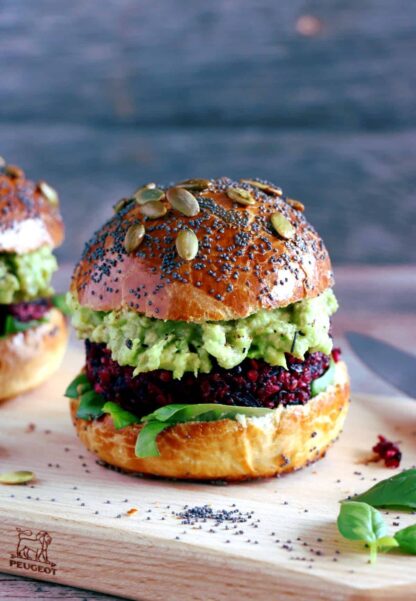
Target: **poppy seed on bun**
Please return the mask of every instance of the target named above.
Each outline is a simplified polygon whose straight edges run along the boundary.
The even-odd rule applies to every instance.
[[[143,205],[131,199],[90,239],[73,275],[71,291],[81,304],[97,311],[130,308],[147,316],[159,319],[194,321],[229,320],[244,317],[261,309],[271,309],[318,295],[333,284],[333,276],[329,256],[322,240],[306,219],[301,204],[276,194],[277,188],[258,188],[261,182],[245,183],[222,178],[211,182],[205,189],[186,192],[194,197],[199,210],[194,216],[187,216],[169,202],[169,189],[158,201],[167,211],[155,219],[143,216]],[[192,262],[181,257],[175,245],[178,235],[191,230],[198,240],[198,250]],[[132,251],[126,250],[125,241],[139,223],[144,225],[145,232],[139,246]],[[276,231],[272,218],[277,213],[281,218],[281,231]],[[285,223],[290,235],[283,231]],[[247,204],[247,198],[252,198],[252,203]],[[237,202],[239,192],[243,197]]]

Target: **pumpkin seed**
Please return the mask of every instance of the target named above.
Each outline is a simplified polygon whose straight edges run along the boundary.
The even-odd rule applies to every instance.
[[[173,187],[168,189],[166,193],[167,198],[172,207],[180,212],[186,216],[190,217],[195,216],[199,213],[200,209],[198,202],[194,195],[185,188],[177,187]]]
[[[22,169],[17,166],[13,165],[6,165],[5,167],[5,171],[7,175],[13,178],[23,177],[24,173]]]
[[[149,183],[147,185],[137,189],[134,193],[133,197],[137,204],[143,205],[149,202],[156,202],[161,200],[165,195],[164,191],[158,188],[154,187],[149,187]]]
[[[234,201],[240,204],[245,205],[252,205],[256,204],[256,202],[252,195],[249,191],[242,188],[237,188],[229,187],[226,191],[227,196]]]
[[[193,230],[189,229],[184,229],[179,232],[176,239],[176,248],[179,256],[183,259],[188,261],[195,258],[198,252],[198,239],[196,235]]]
[[[239,181],[246,183],[263,191],[267,193],[272,194],[277,196],[281,196],[282,194],[282,190],[280,187],[250,179],[242,179]]]
[[[52,206],[59,206],[59,197],[55,189],[51,186],[45,181],[40,181],[36,184],[39,190]]]
[[[127,230],[124,241],[124,246],[127,253],[131,253],[135,251],[139,247],[142,242],[144,238],[145,232],[145,227],[141,224],[135,224],[130,226]]]
[[[119,200],[113,207],[114,212],[117,213],[119,212],[127,206],[132,200],[131,198],[123,198]]]
[[[305,209],[305,207],[303,203],[297,200],[289,198],[286,198],[286,202],[296,210],[303,212]]]
[[[211,180],[205,179],[188,179],[176,184],[176,187],[184,188],[188,190],[201,191],[206,189],[211,186]]]
[[[141,205],[141,213],[150,219],[155,219],[161,217],[167,213],[167,208],[162,202],[158,201],[151,201]]]
[[[276,212],[271,217],[272,225],[274,229],[281,237],[285,239],[289,239],[293,238],[296,232],[294,227],[282,213]]]
[[[35,477],[34,473],[30,471],[16,471],[12,472],[5,472],[0,474],[0,483],[3,484],[15,485],[24,484],[28,482],[33,481]]]

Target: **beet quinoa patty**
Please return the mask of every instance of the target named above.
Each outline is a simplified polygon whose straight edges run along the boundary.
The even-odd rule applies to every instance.
[[[305,405],[311,397],[311,382],[322,376],[329,367],[330,357],[319,352],[307,353],[304,362],[288,354],[286,354],[288,369],[269,365],[264,360],[247,359],[233,369],[227,370],[216,365],[210,373],[196,376],[190,373],[185,374],[181,380],[174,379],[171,372],[164,370],[157,370],[133,376],[133,367],[121,366],[111,358],[110,351],[102,344],[92,343],[86,340],[86,373],[95,391],[109,400],[117,403],[140,418],[164,405],[187,402],[191,404],[212,403],[250,407],[263,407],[273,409],[281,405]]]
[[[26,323],[33,320],[41,320],[51,308],[52,306],[51,300],[45,298],[27,302],[23,302],[6,305],[0,305],[0,331],[1,327],[8,315],[10,315],[22,323]]]

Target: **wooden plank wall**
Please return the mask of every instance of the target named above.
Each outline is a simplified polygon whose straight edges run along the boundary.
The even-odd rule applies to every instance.
[[[412,0],[209,0],[70,0],[2,0],[0,9],[0,153],[11,162],[21,163],[33,178],[45,177],[60,190],[69,234],[59,256],[71,261],[78,257],[84,240],[109,213],[112,203],[144,181],[168,182],[189,176],[243,175],[267,177],[279,183],[290,195],[306,202],[309,217],[323,235],[336,263],[415,263],[416,183],[416,3]],[[305,15],[312,15],[316,21],[305,20]]]

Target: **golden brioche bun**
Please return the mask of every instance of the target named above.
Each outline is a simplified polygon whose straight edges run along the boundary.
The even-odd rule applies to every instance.
[[[39,385],[54,373],[60,365],[65,352],[68,336],[68,326],[64,316],[58,309],[52,308],[47,315],[48,321],[26,331],[8,336],[0,340],[0,400],[15,396],[31,389]]]
[[[152,220],[142,214],[143,207],[132,201],[111,218],[91,239],[73,275],[71,291],[80,304],[96,311],[129,308],[146,316],[166,320],[198,321],[235,319],[245,317],[262,309],[271,309],[318,295],[333,284],[330,260],[321,238],[304,217],[301,204],[281,196],[279,190],[266,192],[253,185],[223,178],[210,181],[210,187],[195,193],[201,210],[195,217],[188,217],[171,207],[165,196],[161,201],[168,210],[164,216]],[[175,248],[175,241],[178,231],[188,227],[194,231],[199,241],[199,250],[195,258],[189,261],[179,258]],[[143,222],[147,234],[138,249],[127,253],[124,247],[126,233],[130,226]],[[296,230],[290,240],[275,232],[271,224],[271,216],[276,212],[281,213]],[[246,189],[255,200],[255,204],[246,206],[233,201],[227,194],[227,190],[237,187]]]
[[[200,480],[222,480],[233,481],[274,476],[297,470],[324,456],[327,449],[341,432],[349,404],[349,378],[345,363],[337,362],[334,383],[324,392],[313,398],[305,405],[282,407],[275,410],[269,415],[258,418],[227,419],[210,422],[190,422],[171,427],[159,434],[157,441],[160,452],[160,457],[139,458],[135,456],[135,444],[141,426],[135,424],[117,431],[114,427],[112,419],[108,414],[97,420],[87,421],[76,417],[79,399],[71,400],[71,412],[74,425],[83,444],[105,462],[128,471],[173,478]]]
[[[64,228],[58,205],[54,199],[54,191],[43,182],[34,183],[26,178],[24,172],[18,167],[11,165],[6,165],[0,156],[0,252],[15,253],[20,254],[36,250],[43,246],[55,247],[62,243],[64,232]],[[52,198],[53,202],[48,197]]]

